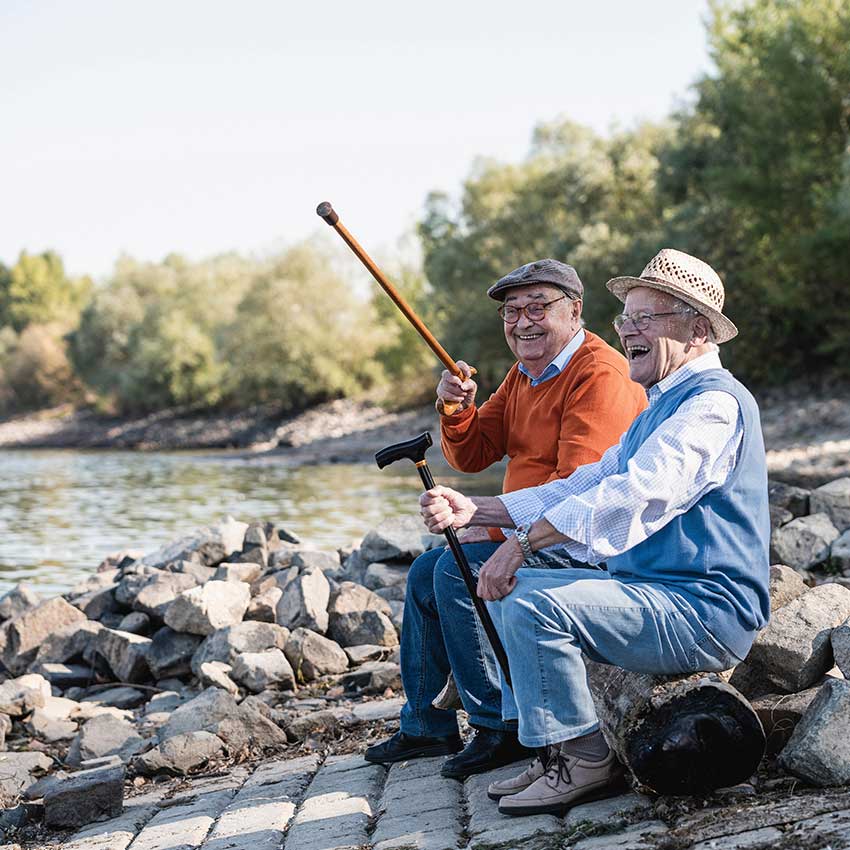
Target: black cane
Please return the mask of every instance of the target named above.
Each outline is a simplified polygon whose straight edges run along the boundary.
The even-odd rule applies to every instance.
[[[459,567],[471,599],[493,649],[508,686],[512,687],[508,661],[506,653],[484,602],[477,594],[476,582],[464,552],[453,528],[449,527],[443,532]],[[436,486],[425,458],[425,452],[433,444],[430,432],[425,432],[419,436],[407,441],[389,446],[376,453],[375,457],[377,465],[381,469],[400,459],[406,459],[414,461],[426,491]]]

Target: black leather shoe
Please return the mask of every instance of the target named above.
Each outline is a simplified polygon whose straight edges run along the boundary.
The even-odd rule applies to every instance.
[[[479,728],[472,739],[459,754],[445,761],[441,768],[441,775],[448,778],[462,778],[469,775],[481,773],[518,761],[528,759],[535,754],[533,749],[525,747],[519,742],[516,732]]]
[[[422,737],[409,735],[400,731],[385,741],[368,747],[363,755],[366,760],[373,763],[392,763],[410,759],[448,755],[459,752],[464,744],[458,734],[446,737]]]

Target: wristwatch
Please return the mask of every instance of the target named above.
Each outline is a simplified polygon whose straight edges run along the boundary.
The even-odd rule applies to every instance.
[[[532,557],[533,553],[528,535],[528,529],[521,526],[515,530],[515,536],[519,544],[524,560],[526,560]]]

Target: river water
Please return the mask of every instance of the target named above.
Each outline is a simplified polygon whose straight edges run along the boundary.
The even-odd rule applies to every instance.
[[[278,523],[305,542],[331,550],[358,542],[383,518],[416,513],[421,483],[413,464],[401,463],[381,471],[373,464],[332,464],[291,468],[270,459],[259,462],[227,454],[5,450],[0,452],[0,593],[22,580],[35,584],[41,594],[64,592],[95,569],[107,554],[123,549],[150,551],[173,539],[227,515],[246,521],[257,519]],[[459,475],[448,468],[435,448],[429,458],[435,479],[473,495],[498,493],[503,470],[498,467],[476,476]]]

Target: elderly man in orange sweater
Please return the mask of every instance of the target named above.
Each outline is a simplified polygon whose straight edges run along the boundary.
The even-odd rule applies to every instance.
[[[577,467],[597,461],[647,405],[643,388],[630,380],[628,361],[600,338],[581,327],[583,287],[574,267],[549,258],[522,265],[490,287],[487,294],[498,302],[507,343],[517,360],[496,392],[480,408],[474,403],[477,387],[468,364],[459,361],[465,380],[444,371],[436,391],[443,451],[450,464],[461,472],[479,472],[508,455],[503,491],[510,492],[569,476]],[[364,756],[370,762],[390,763],[413,758],[457,753],[462,747],[454,711],[433,708],[432,702],[453,671],[461,700],[476,733],[463,751],[443,763],[441,773],[458,779],[525,758],[529,752],[518,742],[516,723],[502,720],[500,680],[496,660],[472,605],[452,553],[446,548],[423,553],[412,565],[408,579],[401,650],[402,677],[408,701],[402,711],[400,731],[386,741],[369,747]],[[474,575],[505,539],[499,529],[471,530],[461,540]],[[566,556],[541,552],[534,567],[567,568],[574,565]],[[460,405],[449,415],[445,405]]]

